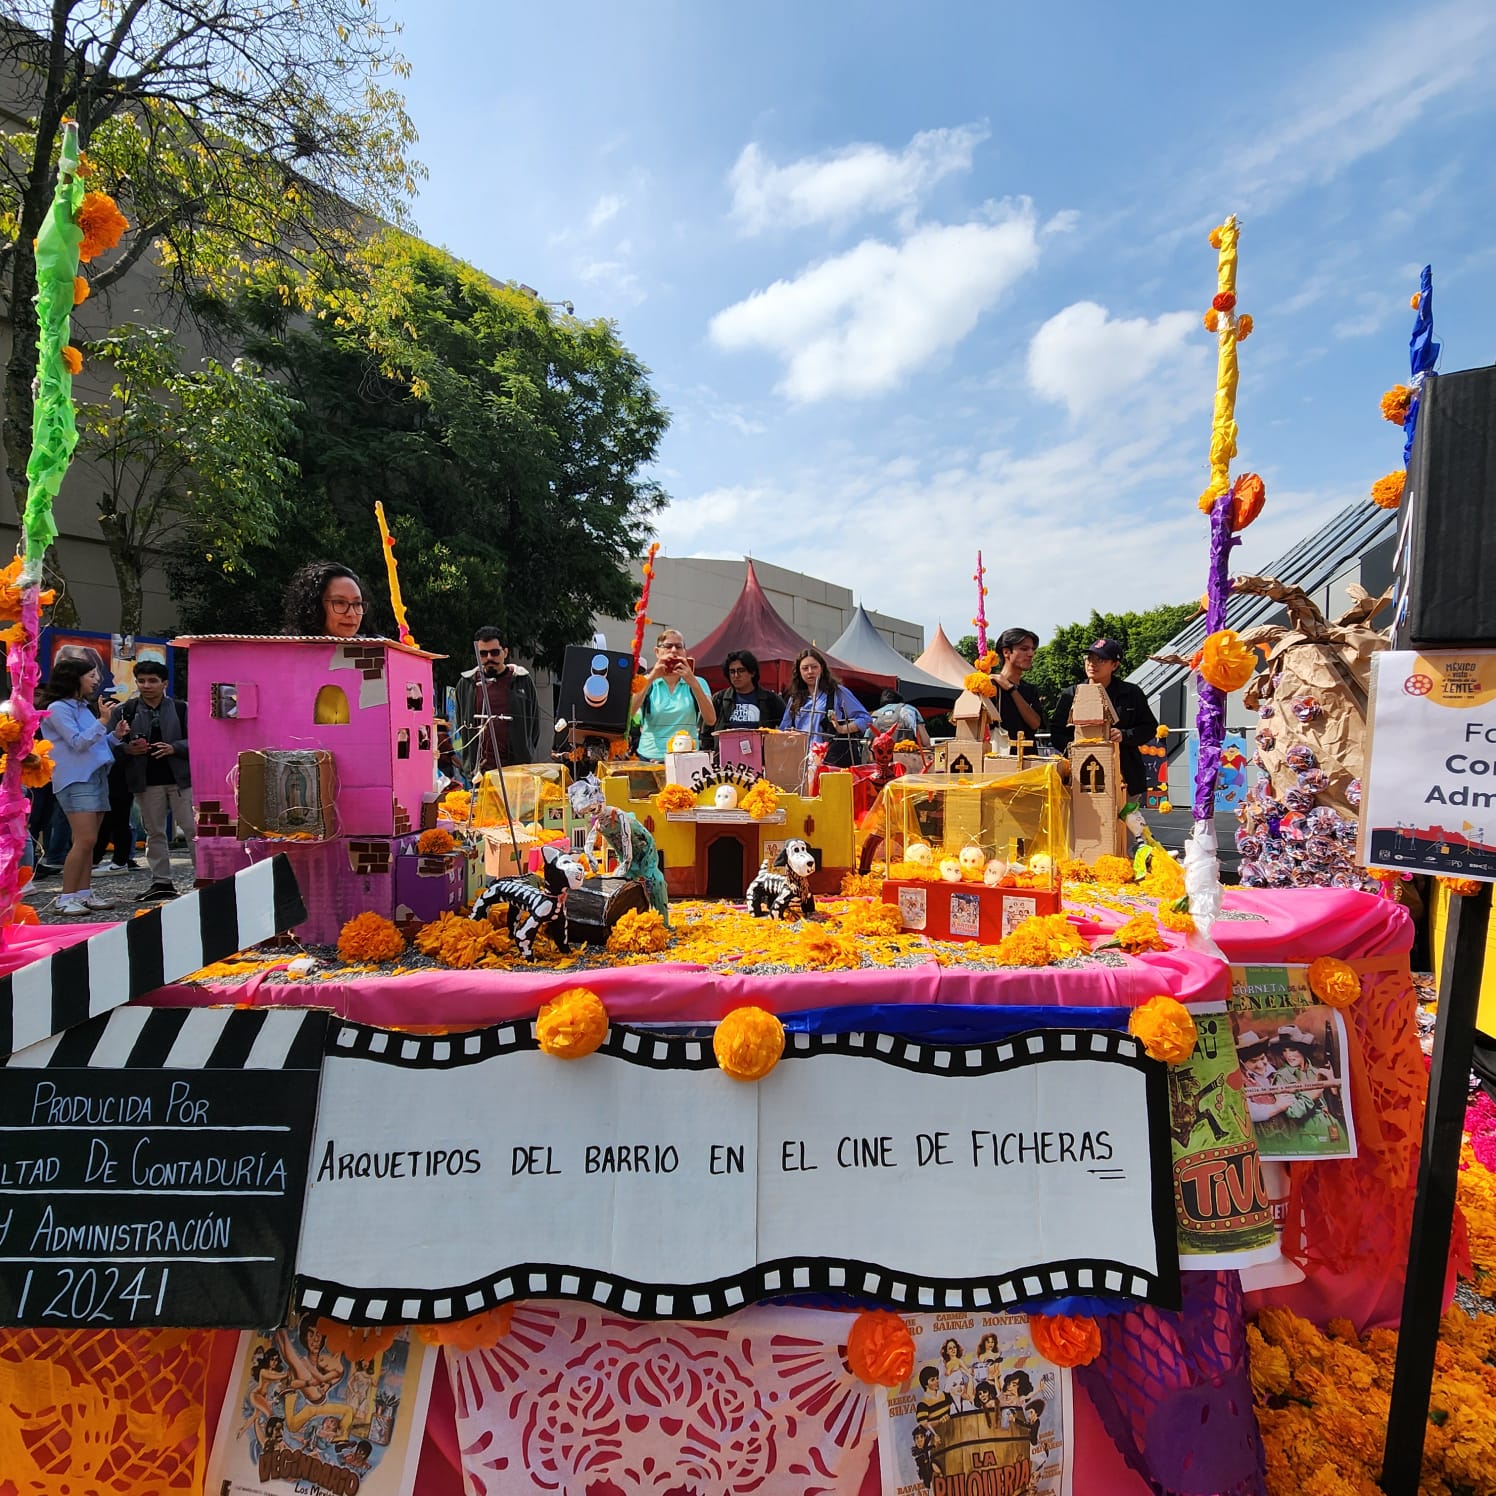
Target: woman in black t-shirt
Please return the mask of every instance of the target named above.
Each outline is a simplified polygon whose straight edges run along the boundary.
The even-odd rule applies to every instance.
[[[784,699],[775,692],[760,686],[760,667],[756,658],[749,650],[735,649],[727,654],[723,665],[729,683],[711,698],[717,715],[713,733],[732,728],[779,728],[785,709]],[[710,746],[710,738],[703,746]]]

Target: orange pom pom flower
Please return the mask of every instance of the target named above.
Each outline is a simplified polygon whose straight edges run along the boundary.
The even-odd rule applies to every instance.
[[[1307,974],[1309,986],[1314,996],[1326,1005],[1338,1009],[1346,1008],[1360,996],[1360,980],[1353,968],[1343,960],[1331,957],[1320,957],[1310,963]]]
[[[381,962],[394,959],[406,950],[406,941],[398,928],[388,919],[372,911],[365,911],[345,923],[341,928],[337,945],[339,955],[346,962],[358,964]]]
[[[467,1352],[490,1348],[509,1333],[514,1313],[514,1304],[505,1304],[488,1311],[447,1323],[415,1326],[417,1335],[428,1345],[447,1347],[459,1352]]]
[[[72,345],[65,345],[61,351],[62,360],[70,375],[75,377],[82,372],[83,365],[83,358],[80,350]]]
[[[1203,313],[1203,325],[1207,331],[1214,333],[1219,330],[1220,320],[1219,313],[1213,308]]]
[[[1227,291],[1217,293],[1212,299],[1212,308],[1219,312],[1228,313],[1236,306],[1236,297],[1234,293]]]
[[[859,1380],[874,1386],[896,1387],[909,1379],[914,1370],[915,1346],[912,1336],[901,1315],[885,1310],[866,1310],[859,1313],[848,1336],[847,1349],[847,1366]]]
[[[77,221],[83,235],[79,250],[79,260],[87,264],[98,255],[115,248],[129,224],[112,197],[102,192],[89,192],[85,196],[77,214]]]
[[[1072,1367],[1090,1364],[1101,1354],[1101,1340],[1099,1326],[1095,1319],[1085,1316],[1051,1315],[1031,1315],[1029,1321],[1030,1336],[1036,1350],[1043,1358],[1060,1367]]]
[[[73,283],[73,303],[75,307],[86,301],[91,293],[91,286],[86,277],[76,276]]]
[[[1382,415],[1388,422],[1401,426],[1405,423],[1414,394],[1412,387],[1399,384],[1386,391],[1381,398],[1380,407]]]
[[[572,1059],[583,1057],[596,1051],[606,1038],[608,1023],[606,1008],[596,993],[587,988],[577,987],[565,991],[542,1006],[536,1019],[536,1035],[542,1052],[555,1058]]]
[[[1261,477],[1254,473],[1246,473],[1238,477],[1232,491],[1232,532],[1239,532],[1251,524],[1261,511],[1265,502],[1265,484]]]
[[[1151,998],[1133,1011],[1129,1019],[1129,1032],[1140,1041],[1149,1056],[1169,1064],[1182,1064],[1193,1052],[1197,1037],[1194,1019],[1182,1004],[1170,996],[1162,995]]]
[[[1216,688],[1228,693],[1240,689],[1251,679],[1256,670],[1256,655],[1253,649],[1243,644],[1234,629],[1223,629],[1208,635],[1201,650],[1197,667],[1202,677]]]
[[[1379,507],[1390,510],[1398,508],[1402,497],[1406,480],[1406,470],[1398,470],[1379,479],[1372,485],[1371,494],[1372,501]]]
[[[746,1006],[729,1012],[717,1025],[713,1039],[713,1049],[720,1068],[733,1079],[743,1081],[758,1080],[769,1074],[782,1056],[785,1041],[783,1024],[776,1015],[754,1006]]]
[[[456,842],[450,833],[443,828],[437,827],[421,832],[417,842],[417,852],[422,855],[444,855],[455,851]]]
[[[1238,343],[1249,337],[1254,329],[1254,321],[1252,315],[1243,313],[1237,319],[1235,329],[1235,338]]]

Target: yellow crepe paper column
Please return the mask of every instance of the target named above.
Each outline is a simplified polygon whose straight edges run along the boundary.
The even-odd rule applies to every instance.
[[[915,1346],[912,1336],[901,1315],[885,1310],[864,1310],[857,1315],[847,1340],[847,1364],[854,1376],[867,1384],[889,1388],[899,1386],[910,1378],[914,1370]]]
[[[1228,628],[1219,630],[1207,636],[1201,649],[1197,669],[1207,682],[1225,693],[1233,692],[1246,685],[1256,671],[1257,666],[1254,649],[1244,644],[1234,630]]]
[[[1095,1319],[1085,1316],[1051,1315],[1031,1315],[1029,1321],[1030,1337],[1038,1354],[1046,1360],[1059,1367],[1075,1367],[1089,1364],[1101,1354],[1101,1339],[1099,1327]]]
[[[1211,480],[1198,501],[1201,511],[1209,514],[1217,498],[1230,487],[1230,460],[1236,455],[1238,429],[1234,414],[1239,372],[1236,344],[1251,332],[1251,320],[1235,314],[1238,228],[1234,214],[1210,233],[1210,244],[1218,250],[1218,290],[1205,317],[1205,326],[1218,336],[1217,384],[1210,447]]]
[[[719,1067],[734,1080],[755,1081],[768,1075],[782,1056],[785,1040],[783,1024],[776,1015],[754,1006],[746,1006],[729,1012],[717,1025],[713,1039],[713,1048]]]
[[[595,1052],[605,1040],[608,1028],[608,1016],[604,1005],[596,993],[586,988],[578,987],[566,990],[540,1008],[536,1022],[536,1034],[541,1050],[547,1055],[562,1059],[580,1058]]]
[[[346,962],[358,964],[391,960],[402,954],[406,947],[406,940],[398,928],[388,919],[371,911],[365,911],[346,922],[341,928],[337,945],[339,955]]]
[[[464,1353],[490,1348],[509,1333],[514,1313],[514,1304],[505,1304],[488,1311],[448,1323],[416,1325],[415,1332],[427,1345],[445,1347]]]
[[[1320,1001],[1333,1008],[1344,1009],[1357,1000],[1361,990],[1359,977],[1353,968],[1343,960],[1331,957],[1320,957],[1309,964],[1308,981],[1312,993]]]
[[[1183,1004],[1168,996],[1162,995],[1151,998],[1134,1010],[1129,1019],[1129,1032],[1140,1041],[1150,1057],[1175,1065],[1184,1063],[1194,1051],[1197,1035],[1193,1018]]]

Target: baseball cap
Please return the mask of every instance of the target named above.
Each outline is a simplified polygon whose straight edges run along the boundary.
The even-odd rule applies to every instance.
[[[1105,638],[1099,638],[1086,648],[1084,653],[1101,659],[1120,662],[1123,657],[1123,649],[1116,641]]]

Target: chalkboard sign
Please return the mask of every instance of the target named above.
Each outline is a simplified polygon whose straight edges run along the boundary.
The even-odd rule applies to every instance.
[[[98,1329],[149,1326],[257,1327],[279,1323],[285,1309],[302,1210],[327,1014],[294,1009],[156,1009],[124,1007],[11,1055],[0,1091],[0,1325]]]

